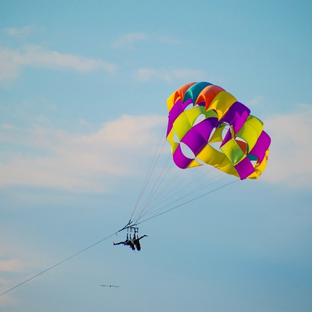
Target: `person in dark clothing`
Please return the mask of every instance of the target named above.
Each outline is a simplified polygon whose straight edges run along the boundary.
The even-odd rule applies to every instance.
[[[135,246],[132,239],[128,239],[128,237],[125,241],[117,243],[113,242],[113,245],[119,245],[121,244],[129,246],[132,250],[135,250]]]
[[[135,233],[132,239],[127,237],[127,239],[125,241],[117,243],[113,242],[113,245],[118,245],[122,244],[126,246],[128,246],[133,250],[137,249],[139,252],[141,249],[140,240],[145,237],[147,237],[147,235],[144,235],[140,237],[137,237]]]
[[[139,251],[141,250],[140,239],[145,238],[143,237],[147,237],[147,235],[143,235],[143,236],[136,238],[136,236],[134,236],[133,243],[135,248]]]

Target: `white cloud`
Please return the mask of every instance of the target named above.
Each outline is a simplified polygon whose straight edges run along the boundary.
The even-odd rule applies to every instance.
[[[3,31],[4,33],[10,36],[12,36],[20,38],[25,38],[30,35],[31,32],[34,28],[34,26],[26,26],[24,27],[7,28],[3,29]]]
[[[261,105],[262,101],[263,103],[263,98],[262,96],[258,96],[256,97],[251,100],[246,102],[246,104],[248,107],[252,106],[256,106]]]
[[[22,272],[24,267],[24,265],[18,260],[0,260],[0,272]]]
[[[136,174],[137,159],[143,153],[151,153],[156,146],[155,139],[155,131],[159,126],[164,127],[167,118],[156,116],[123,116],[117,120],[106,124],[97,132],[90,135],[74,135],[62,131],[36,127],[29,130],[22,129],[18,131],[14,128],[10,133],[10,127],[0,130],[0,140],[22,146],[28,150],[26,155],[9,151],[0,153],[1,162],[0,167],[0,185],[24,185],[62,188],[78,192],[104,192],[108,190],[107,186],[112,176]],[[45,156],[33,154],[36,149],[47,151]]]
[[[312,183],[312,165],[311,161],[312,153],[312,130],[311,126],[312,122],[312,109],[311,105],[297,105],[297,112],[286,115],[278,115],[269,119],[264,122],[264,130],[270,135],[272,140],[267,168],[261,179],[274,183],[283,183],[293,187],[311,187]]]
[[[4,255],[4,252],[0,255],[0,256],[0,272],[11,273],[19,273],[24,272],[25,268],[29,265],[21,261],[16,259],[6,260],[1,259]],[[14,283],[14,279],[10,278],[8,279],[0,278],[0,293],[4,292],[13,287]],[[9,294],[8,294],[3,297],[1,297],[0,304],[0,306],[5,306],[14,304],[17,301]],[[6,249],[1,243],[1,251],[5,251],[3,250]],[[12,247],[11,245],[9,249],[13,248]]]
[[[57,70],[74,70],[82,72],[95,70],[99,69],[103,69],[111,73],[115,70],[114,64],[98,59],[90,59],[70,54],[63,54],[56,51],[49,51],[40,46],[34,45],[28,45],[19,50],[13,50],[0,47],[0,80],[11,79],[15,78],[22,66],[38,67]]]
[[[0,294],[7,291],[21,282],[21,278],[29,269],[36,268],[36,269],[41,268],[43,256],[35,251],[29,249],[29,247],[24,244],[20,244],[16,243],[16,238],[13,234],[4,241],[2,240],[0,244],[0,271],[3,276],[7,276],[7,278],[0,278]],[[12,293],[8,293],[1,297],[0,303],[0,307],[10,305],[17,303],[16,299],[12,297]],[[3,237],[7,237],[7,232],[1,227],[0,233]],[[19,238],[18,242],[22,241]],[[7,273],[4,275],[3,272]],[[28,279],[29,276],[26,275]]]
[[[157,37],[149,35],[145,33],[130,33],[126,34],[123,34],[110,45],[113,49],[122,48],[130,50],[135,50],[135,45],[137,42],[144,41],[152,41],[157,42],[161,44],[166,44],[175,45],[180,44],[180,41],[174,38],[166,36]]]
[[[121,36],[115,41],[111,44],[111,47],[116,49],[119,48],[124,48],[132,50],[134,50],[134,44],[140,41],[147,41],[149,37],[148,36],[147,34],[143,33],[129,33]]]
[[[195,70],[184,68],[174,69],[160,68],[162,69],[146,68],[142,68],[137,70],[135,74],[135,79],[139,80],[140,81],[146,82],[154,78],[166,81],[167,82],[171,82],[178,79],[199,81],[205,77],[204,72],[200,70]]]

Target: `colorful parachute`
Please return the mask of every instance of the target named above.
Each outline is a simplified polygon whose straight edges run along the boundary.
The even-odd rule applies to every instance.
[[[167,103],[169,114],[168,118],[167,139],[171,145],[173,159],[176,165],[183,169],[209,164],[228,174],[234,175],[242,179],[251,178],[255,179],[259,177],[266,167],[271,139],[263,129],[263,123],[257,118],[249,114],[250,110],[222,88],[207,82],[188,83],[181,87],[168,98]]]

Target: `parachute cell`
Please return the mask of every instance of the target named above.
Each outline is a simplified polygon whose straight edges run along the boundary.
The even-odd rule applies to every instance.
[[[228,174],[236,176],[243,180],[247,178],[257,179],[265,169],[271,140],[269,136],[263,129],[263,122],[254,116],[250,115],[250,109],[243,104],[237,101],[235,97],[220,87],[207,82],[193,82],[182,86],[167,99],[167,106],[169,111],[167,133],[167,139],[170,144],[174,162],[180,168],[185,169],[206,164],[211,165]],[[182,146],[186,145],[194,154],[193,158],[184,154]]]

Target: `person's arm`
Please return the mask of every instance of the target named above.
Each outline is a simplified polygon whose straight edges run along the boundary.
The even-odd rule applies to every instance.
[[[125,245],[125,242],[121,242],[117,243],[113,242],[113,245],[118,245],[122,244]]]
[[[140,237],[137,239],[139,240],[143,238],[148,236],[146,235],[144,235]]]

